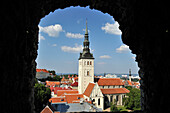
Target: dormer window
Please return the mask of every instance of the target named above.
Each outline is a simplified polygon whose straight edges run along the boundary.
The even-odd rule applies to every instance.
[[[64,99],[61,99],[61,101],[64,101]]]
[[[80,97],[76,98],[79,99],[80,99]]]

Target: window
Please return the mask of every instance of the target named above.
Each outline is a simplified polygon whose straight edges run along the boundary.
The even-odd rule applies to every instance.
[[[87,65],[89,65],[89,61],[87,61]]]
[[[76,98],[79,99],[80,99],[80,97]]]
[[[89,76],[89,71],[87,71],[87,75]]]
[[[92,61],[90,61],[90,65],[92,65]]]
[[[61,101],[64,101],[64,99],[61,99]]]
[[[100,97],[98,100],[98,105],[100,105]]]

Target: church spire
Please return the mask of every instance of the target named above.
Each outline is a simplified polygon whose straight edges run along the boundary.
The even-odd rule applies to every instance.
[[[86,20],[86,28],[85,35],[88,35],[88,31],[87,24],[87,17]]]
[[[80,58],[79,59],[83,58],[86,59],[94,59],[92,54],[90,52],[89,45],[90,43],[88,39],[89,36],[88,35],[87,20],[86,18],[86,26],[85,37],[84,35],[85,39],[84,37],[83,47],[84,45],[83,49],[83,53],[80,53]]]

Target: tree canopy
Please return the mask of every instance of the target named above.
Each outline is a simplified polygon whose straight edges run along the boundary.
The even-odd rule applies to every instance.
[[[46,85],[40,84],[36,82],[34,88],[34,100],[35,110],[37,113],[41,113],[39,112],[47,105],[48,101],[51,97],[51,90],[48,88],[44,86]]]

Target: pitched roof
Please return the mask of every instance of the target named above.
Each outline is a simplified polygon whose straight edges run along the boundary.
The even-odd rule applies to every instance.
[[[76,86],[74,87],[78,86],[78,82],[75,82],[70,85],[72,86]]]
[[[56,81],[46,81],[46,85],[49,86],[60,85],[60,82]]]
[[[123,85],[123,83],[120,78],[100,78],[98,81],[98,85],[101,86],[115,85]]]
[[[109,89],[101,89],[102,93],[105,94],[123,94],[131,92],[125,88],[111,88]]]
[[[73,94],[78,93],[78,90],[57,90],[57,96],[61,96],[65,94]]]
[[[83,98],[83,94],[65,94],[65,96],[67,103],[80,103],[80,99]]]
[[[55,95],[56,93],[57,95],[57,91],[60,90],[72,90],[72,88],[70,87],[67,88],[63,87],[50,87],[52,93],[53,91]]]
[[[36,69],[36,72],[42,72],[49,73],[46,69]]]
[[[84,93],[84,95],[88,96],[89,98],[90,96],[90,95],[95,85],[95,83],[89,83]]]
[[[50,109],[48,105],[40,112],[43,113],[52,113],[54,112]]]
[[[54,97],[49,99],[49,102],[52,103],[65,103],[66,101],[65,97],[63,96],[57,96],[59,97]]]

